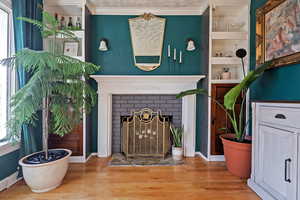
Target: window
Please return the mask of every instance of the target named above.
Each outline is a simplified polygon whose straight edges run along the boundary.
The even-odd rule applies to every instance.
[[[0,146],[5,141],[8,131],[6,127],[7,120],[9,116],[8,114],[9,112],[9,105],[8,107],[10,97],[12,92],[12,80],[14,80],[14,73],[12,73],[12,70],[4,66],[0,66]],[[6,6],[2,4],[0,4],[0,36],[1,34],[0,41],[0,59],[6,58],[10,56],[11,54],[12,44],[11,40],[14,39],[10,36],[12,36],[11,28],[12,26],[11,9]]]

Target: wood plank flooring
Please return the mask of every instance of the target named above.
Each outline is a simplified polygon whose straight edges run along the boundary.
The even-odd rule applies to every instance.
[[[111,167],[107,165],[108,159],[93,157],[85,164],[71,164],[69,171],[62,185],[56,189],[46,193],[38,194],[32,193],[22,180],[10,188],[0,193],[0,200],[256,200],[260,199],[252,190],[247,187],[246,180],[242,180],[230,174],[227,170],[223,162],[207,162],[198,157],[186,159],[185,164],[178,166],[159,166],[137,167]]]

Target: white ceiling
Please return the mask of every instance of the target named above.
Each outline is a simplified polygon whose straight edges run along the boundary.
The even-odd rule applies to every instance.
[[[208,4],[208,0],[87,0],[90,8],[94,14],[141,14],[145,12],[151,12],[155,14],[161,14],[159,15],[167,14],[174,15],[178,14],[197,15],[201,14],[206,9]]]

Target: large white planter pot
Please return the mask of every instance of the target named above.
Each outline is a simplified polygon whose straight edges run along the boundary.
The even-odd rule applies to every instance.
[[[70,157],[72,153],[70,150],[66,149],[51,149],[54,150],[63,150],[68,152],[68,155],[58,160],[53,161],[48,163],[38,164],[27,164],[23,162],[26,158],[36,153],[27,156],[20,159],[19,163],[22,167],[23,175],[25,181],[32,191],[37,193],[46,192],[51,190],[54,189],[60,185],[67,171],[69,163],[69,157]]]
[[[183,159],[183,148],[175,147],[173,145],[172,150],[172,156],[174,160],[179,161]]]

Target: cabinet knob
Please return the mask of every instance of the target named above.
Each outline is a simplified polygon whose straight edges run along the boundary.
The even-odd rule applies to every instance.
[[[275,118],[280,119],[286,119],[286,116],[282,114],[277,114],[276,113]]]

